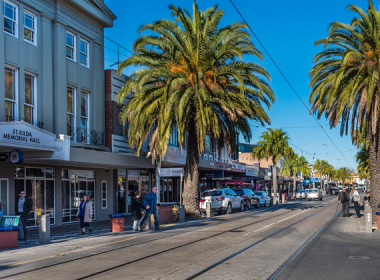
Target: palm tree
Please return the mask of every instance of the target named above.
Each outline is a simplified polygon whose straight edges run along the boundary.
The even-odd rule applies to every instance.
[[[327,177],[325,177],[328,182],[330,182],[332,177],[332,174],[334,170],[334,167],[332,165],[328,164],[327,164],[325,168],[325,176]],[[329,183],[326,184],[329,186]]]
[[[339,175],[338,175],[340,180],[342,180],[343,187],[344,185],[345,187],[345,183],[346,181],[351,179],[351,173],[350,169],[346,167],[343,167],[339,169]]]
[[[303,156],[299,157],[297,153],[292,156],[288,157],[288,158],[281,167],[280,174],[283,174],[288,177],[293,176],[293,198],[295,198],[297,189],[296,184],[296,175],[302,171],[302,172],[307,173],[309,172],[308,163],[306,159]]]
[[[312,90],[309,100],[312,105],[312,111],[317,114],[319,118],[325,115],[330,119],[330,126],[335,128],[341,120],[341,135],[350,133],[358,147],[363,135],[370,139],[369,144],[370,148],[369,165],[371,177],[371,206],[373,211],[380,202],[380,158],[378,154],[380,150],[379,132],[380,104],[380,73],[379,69],[380,59],[380,16],[374,5],[372,0],[368,0],[368,7],[366,11],[354,5],[349,5],[347,9],[357,14],[349,24],[334,22],[330,25],[328,37],[317,41],[314,45],[323,45],[325,49],[314,57],[314,64],[310,72]]]
[[[318,170],[320,176],[321,182],[321,190],[325,189],[324,188],[323,181],[323,175],[326,175],[329,167],[328,161],[324,160],[317,159],[314,165],[314,169]]]
[[[230,152],[239,131],[247,141],[252,136],[248,120],[255,120],[263,124],[271,122],[263,107],[269,107],[274,100],[274,94],[267,82],[270,78],[268,72],[258,64],[243,61],[243,56],[250,55],[261,60],[263,56],[252,43],[245,23],[234,23],[223,28],[218,27],[224,11],[215,6],[202,12],[194,2],[192,15],[186,10],[170,5],[169,9],[174,19],[173,21],[163,19],[141,27],[139,32],[149,31],[154,33],[137,38],[133,44],[134,55],[122,62],[118,70],[119,74],[128,66],[141,67],[130,76],[118,94],[117,101],[121,105],[127,95],[134,91],[133,97],[122,109],[120,116],[121,122],[128,127],[129,145],[135,149],[137,156],[143,143],[150,137],[149,145],[153,160],[164,157],[172,130],[177,131],[179,147],[187,147],[184,183],[183,203],[188,214],[199,215],[196,202],[198,195],[198,177],[199,155],[204,150],[206,134],[222,149],[225,144]]]
[[[265,158],[266,160],[270,159],[272,161],[273,171],[273,191],[274,195],[273,199],[273,203],[277,205],[277,164],[283,156],[286,160],[294,154],[288,143],[290,139],[287,133],[281,129],[273,128],[275,129],[268,129],[268,131],[263,132],[257,145],[253,150],[252,154],[253,158],[260,160]]]

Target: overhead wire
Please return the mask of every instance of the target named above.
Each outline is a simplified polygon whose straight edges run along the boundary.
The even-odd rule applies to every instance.
[[[287,83],[298,98],[306,109],[307,109],[308,113],[310,113],[310,109],[309,109],[295,89],[286,77],[280,68],[276,63],[264,46],[261,42],[258,37],[247,22],[233,2],[234,1],[230,0],[231,3],[234,7],[237,12],[243,20],[245,22],[252,33],[263,49],[275,66]],[[335,147],[342,155],[345,160],[350,167],[353,168],[349,162],[347,160],[343,154],[322,126],[314,115],[315,114],[310,114],[329,139],[331,142]]]

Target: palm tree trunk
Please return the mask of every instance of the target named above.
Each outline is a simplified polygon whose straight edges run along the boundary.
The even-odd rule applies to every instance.
[[[295,199],[297,190],[296,183],[296,175],[294,171],[293,172],[293,199]]]
[[[200,216],[197,205],[198,191],[199,185],[198,187],[199,176],[198,178],[199,156],[198,141],[195,123],[195,119],[192,120],[194,121],[190,121],[188,129],[187,146],[187,152],[186,163],[184,173],[184,191],[182,195],[186,213],[192,215],[196,216]]]
[[[273,167],[273,191],[274,195],[273,200],[273,204],[276,205],[277,203],[277,170],[275,158],[272,159]]]
[[[374,222],[376,218],[375,212],[379,209],[377,207],[380,202],[380,190],[379,186],[380,180],[380,142],[379,140],[376,146],[376,141],[372,140],[371,138],[369,149],[369,157],[370,179],[370,206],[372,209],[372,218]]]

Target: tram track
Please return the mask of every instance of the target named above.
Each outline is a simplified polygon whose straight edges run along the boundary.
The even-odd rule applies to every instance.
[[[51,267],[57,266],[84,259],[109,253],[139,245],[147,243],[180,235],[207,228],[240,221],[245,219],[250,218],[255,215],[267,213],[274,210],[278,210],[292,208],[296,210],[308,208],[315,208],[320,206],[321,204],[312,206],[306,205],[306,207],[302,204],[298,204],[294,205],[291,205],[276,209],[270,208],[266,210],[258,212],[259,211],[254,211],[251,215],[228,221],[223,222],[218,224],[209,225],[191,230],[187,231],[160,237],[132,244],[128,244],[128,245],[85,256],[80,257],[40,267],[14,274],[8,275],[0,279],[4,279],[33,272],[37,270],[47,269]],[[231,232],[266,221],[273,218],[277,218],[287,214],[295,210],[290,210],[275,217],[265,218],[254,222],[216,233],[216,234],[199,239],[165,250],[158,252],[147,257],[147,256],[110,268],[106,270],[101,271],[97,273],[85,276],[78,279],[85,279],[98,274],[124,266],[140,261],[144,259],[156,256],[174,250],[199,242],[230,232]]]

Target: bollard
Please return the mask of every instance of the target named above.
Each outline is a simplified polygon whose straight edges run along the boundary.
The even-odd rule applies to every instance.
[[[211,217],[211,204],[212,203],[208,202],[206,204],[206,217],[209,218]]]
[[[366,216],[364,216],[366,223],[366,233],[372,233],[372,209],[369,205],[368,202],[365,202],[368,204],[365,208],[365,211],[364,215]]]
[[[40,245],[49,244],[50,242],[50,214],[45,214],[47,215],[40,215],[39,220],[39,243]]]
[[[179,223],[181,223],[185,222],[185,209],[184,205],[179,205],[179,210],[178,208],[179,214]]]
[[[151,225],[152,214],[151,216],[150,214],[150,218],[147,219],[142,226],[145,230],[148,230],[152,228]],[[146,216],[147,212],[147,210],[145,213]]]

